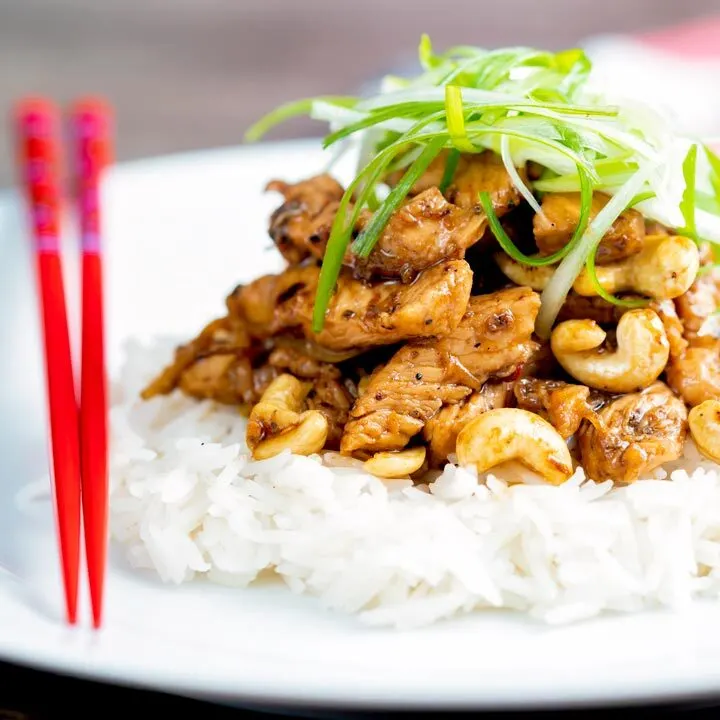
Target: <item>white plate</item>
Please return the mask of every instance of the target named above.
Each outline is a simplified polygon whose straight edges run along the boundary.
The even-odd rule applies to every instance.
[[[325,612],[314,599],[299,598],[280,588],[234,590],[202,584],[166,587],[149,575],[135,574],[114,552],[108,579],[105,629],[97,635],[85,627],[71,631],[63,626],[51,505],[46,502],[18,509],[16,493],[30,482],[47,483],[44,389],[32,269],[20,206],[12,192],[0,198],[0,314],[0,459],[0,563],[22,579],[0,573],[0,657],[58,671],[251,704],[266,702],[313,706],[482,707],[554,706],[679,698],[717,692],[720,686],[720,606],[697,604],[686,612],[607,617],[571,627],[551,628],[503,612],[467,618],[410,633],[359,627],[353,618]],[[116,167],[107,186],[107,241],[109,346],[113,362],[125,335],[153,333],[192,335],[207,319],[222,311],[225,294],[235,285],[279,264],[266,235],[267,217],[278,198],[261,193],[270,177],[298,178],[322,170],[325,159],[313,143],[305,142],[189,155]],[[68,287],[75,289],[75,266],[68,266]],[[75,257],[70,243],[68,261]]]

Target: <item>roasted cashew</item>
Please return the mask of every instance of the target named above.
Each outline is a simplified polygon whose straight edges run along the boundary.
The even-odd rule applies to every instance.
[[[256,460],[267,459],[287,449],[296,454],[308,455],[318,452],[324,447],[329,429],[328,422],[323,414],[315,410],[300,412],[311,385],[300,381],[290,374],[283,374],[274,379],[263,394],[260,400],[251,410],[246,433],[246,442]]]
[[[269,405],[282,410],[287,410],[297,413],[302,410],[303,403],[311,387],[310,383],[303,383],[294,376],[289,374],[282,374],[275,378],[266,389],[261,398],[259,404]]]
[[[612,353],[601,346],[606,334],[594,321],[582,320],[569,320],[559,324],[553,331],[551,337],[551,348],[557,360],[570,375],[585,385],[601,390],[617,393],[635,392],[647,387],[656,380],[665,368],[669,357],[669,343],[662,323],[657,313],[648,309],[630,310],[620,318],[617,328],[617,349]]]
[[[379,452],[365,462],[363,466],[366,471],[378,477],[387,478],[402,478],[407,477],[421,468],[425,460],[426,454],[426,448],[422,446],[395,452]]]
[[[499,252],[494,255],[497,264],[503,274],[516,284],[520,286],[529,287],[536,291],[543,291],[550,280],[556,268],[552,265],[536,266],[526,265],[518,262],[503,252]]]
[[[572,460],[567,444],[551,424],[536,414],[517,408],[492,409],[480,415],[465,426],[458,435],[456,450],[459,465],[475,467],[481,474],[502,463],[513,460],[523,464],[542,476],[553,485],[560,485],[573,474]]]
[[[311,410],[299,415],[299,424],[274,436],[260,442],[253,451],[253,459],[258,460],[270,458],[287,449],[294,454],[305,455],[310,455],[321,451],[326,443],[329,428],[327,418],[319,411]]]
[[[683,236],[658,236],[646,236],[642,251],[621,261],[596,267],[596,274],[601,287],[609,293],[630,292],[659,300],[676,298],[686,292],[695,280],[699,269],[699,253],[696,243]],[[503,252],[495,254],[496,261],[502,272],[516,284],[540,291],[544,289],[555,271],[555,266],[528,266],[515,261]],[[597,296],[597,292],[585,269],[578,276],[573,285],[574,291],[583,296]]]
[[[681,236],[650,236],[645,238],[642,251],[620,262],[596,267],[598,281],[607,292],[614,293],[631,291],[658,300],[672,299],[680,296],[688,290],[696,278],[699,268],[699,251],[696,243],[689,238]],[[574,289],[578,294],[587,296],[598,295],[587,273],[583,271],[574,283]]]
[[[606,333],[594,320],[578,319],[563,322],[557,325],[552,334],[552,341],[551,346],[554,353],[557,347],[565,353],[574,353],[587,351],[598,347],[605,341]]]
[[[688,421],[691,435],[697,447],[701,453],[714,462],[720,463],[720,400],[707,400],[689,410]]]

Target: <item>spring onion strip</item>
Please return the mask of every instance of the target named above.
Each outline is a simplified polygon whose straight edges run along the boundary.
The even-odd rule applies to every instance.
[[[463,108],[462,93],[459,86],[447,85],[445,88],[445,109],[447,120],[447,126],[448,132],[453,143],[459,151],[472,153],[476,152],[476,148],[468,139],[465,128],[465,121]]]
[[[720,205],[720,159],[707,145],[703,145],[703,149],[710,167],[710,181],[715,197]]]
[[[685,187],[680,204],[680,208],[685,224],[682,232],[697,242],[699,241],[696,222],[695,211],[695,203],[697,152],[698,145],[693,144],[688,151],[682,165],[682,171],[685,182]]]
[[[398,208],[411,188],[427,169],[431,162],[438,154],[445,143],[444,139],[438,138],[429,143],[420,155],[408,169],[401,180],[391,191],[383,205],[372,217],[367,226],[353,244],[353,251],[359,256],[364,258],[368,257],[393,212]]]
[[[358,220],[362,207],[362,195],[370,192],[374,187],[374,180],[383,173],[395,155],[402,150],[402,144],[394,143],[376,155],[356,177],[346,190],[341,200],[335,216],[326,248],[320,273],[313,312],[312,328],[315,333],[320,333],[324,326],[325,314],[337,281],[352,232]],[[348,222],[349,206],[355,192],[362,182],[366,180],[364,190],[360,195]]]
[[[438,188],[441,193],[445,193],[452,182],[460,159],[460,152],[456,149],[452,149],[448,154],[442,178]]]
[[[530,190],[523,181],[518,172],[515,166],[510,153],[510,139],[508,135],[503,135],[500,142],[501,156],[504,166],[514,185],[536,213],[543,215],[543,211]]]
[[[607,302],[617,306],[628,308],[638,308],[647,306],[649,301],[646,299],[639,299],[627,300],[608,293],[602,286],[597,275],[596,264],[597,243],[588,256],[585,267],[589,278],[596,295],[600,297]]]
[[[628,202],[634,197],[646,181],[652,169],[650,165],[638,172],[622,186],[594,218],[578,243],[564,258],[541,295],[541,306],[536,323],[536,332],[541,339],[548,339],[557,316],[575,280],[585,264],[589,255],[595,248],[611,225],[627,206]]]
[[[328,96],[323,98],[304,99],[284,104],[266,115],[248,129],[245,134],[245,142],[255,142],[265,135],[273,127],[293,117],[310,114],[315,104],[320,100],[344,107],[351,107],[358,102],[357,98],[341,96]]]
[[[494,211],[489,193],[483,191],[479,195],[479,201],[487,218],[491,230],[506,254],[519,263],[533,267],[552,265],[562,260],[577,244],[585,231],[589,220],[592,197],[592,187],[589,179],[585,173],[581,171],[579,176],[583,179],[581,194],[581,208],[577,227],[569,243],[551,255],[543,256],[528,256],[521,252],[506,233]]]
[[[633,208],[637,205],[648,200],[653,199],[657,196],[654,191],[649,190],[649,191],[640,192],[633,197],[628,204],[628,208]]]
[[[680,230],[694,238],[715,242],[716,258],[720,258],[720,159],[703,144],[702,165],[697,159],[699,143],[676,136],[668,119],[639,103],[616,104],[588,85],[592,63],[581,49],[573,48],[556,53],[523,46],[492,50],[461,45],[436,53],[428,36],[422,36],[418,50],[421,68],[413,78],[384,77],[380,92],[371,97],[326,96],[285,104],[249,128],[246,139],[255,141],[280,122],[304,113],[330,127],[323,146],[343,153],[359,139],[360,155],[353,181],[349,183],[332,226],[319,281],[313,317],[315,332],[322,328],[327,307],[361,212],[371,209],[374,214],[351,249],[367,257],[387,223],[421,173],[443,149],[449,150],[440,188],[444,192],[451,185],[460,155],[489,150],[500,155],[514,186],[536,212],[542,210],[534,193],[581,192],[581,222],[569,243],[548,258],[526,257],[510,241],[484,195],[488,222],[503,248],[515,259],[530,265],[560,262],[544,292],[536,327],[539,335],[547,338],[566,295],[583,266],[596,281],[595,253],[604,234],[624,208],[638,205],[646,218]],[[611,199],[589,224],[592,192],[607,192]],[[530,184],[519,169],[531,161],[544,169],[539,181]],[[388,174],[404,172],[400,182],[388,192]],[[680,173],[678,154],[685,157]]]

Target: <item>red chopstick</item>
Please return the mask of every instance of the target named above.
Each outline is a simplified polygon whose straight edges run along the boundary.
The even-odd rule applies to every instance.
[[[33,233],[44,342],[45,369],[51,434],[52,482],[61,557],[67,619],[70,624],[76,624],[80,543],[81,487],[78,412],[73,373],[61,260],[59,251],[60,207],[58,114],[53,104],[41,97],[22,101],[16,109],[16,131],[18,140],[20,177],[28,202]]]
[[[82,501],[88,577],[94,628],[101,627],[107,548],[108,494],[107,445],[107,397],[104,337],[103,278],[101,254],[101,217],[100,188],[102,175],[111,161],[111,113],[109,107],[99,99],[87,98],[76,102],[70,115],[74,150],[77,202],[80,220],[82,256],[82,346],[80,416],[82,473]]]

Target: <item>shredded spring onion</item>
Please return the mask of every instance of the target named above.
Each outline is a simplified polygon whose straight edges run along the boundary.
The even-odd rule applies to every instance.
[[[447,157],[440,188],[443,193],[452,183],[461,154],[479,153],[488,149],[500,155],[514,185],[536,213],[542,211],[535,194],[551,192],[581,192],[580,225],[567,245],[549,257],[528,256],[520,251],[504,231],[486,194],[479,198],[493,232],[507,254],[526,265],[558,265],[543,294],[535,331],[547,339],[560,309],[579,272],[585,267],[600,296],[614,303],[628,303],[607,293],[597,282],[594,256],[605,232],[626,208],[638,205],[646,217],[678,228],[695,239],[720,244],[720,160],[707,146],[676,136],[668,120],[646,106],[612,104],[587,84],[592,65],[583,51],[575,48],[556,53],[525,47],[512,47],[493,50],[460,45],[437,54],[428,36],[422,35],[418,51],[421,70],[414,78],[386,77],[378,94],[364,98],[326,96],[285,104],[262,119],[247,132],[246,139],[256,141],[278,123],[300,114],[328,123],[330,130],[323,143],[325,148],[360,146],[356,176],[347,187],[331,230],[315,300],[313,327],[319,333],[360,213],[367,208],[374,214],[349,251],[366,258],[381,236],[386,223],[433,159],[446,149]],[[589,223],[592,192],[605,192],[612,198]],[[545,169],[540,179],[530,184],[518,170],[531,161]],[[389,192],[380,191],[391,172],[403,177]],[[698,162],[698,145],[704,149],[705,164]],[[684,163],[675,162],[681,146]]]
[[[439,191],[444,194],[450,186],[453,180],[460,158],[460,152],[456,149],[452,149],[447,156],[446,163],[441,181],[438,187]]]
[[[683,232],[690,237],[699,241],[695,216],[696,200],[696,185],[697,145],[692,145],[688,151],[682,166],[683,177],[685,181],[685,187],[680,204],[680,208],[685,224]]]
[[[542,339],[548,339],[555,320],[575,280],[587,262],[588,257],[595,252],[602,237],[645,181],[647,172],[638,171],[610,200],[595,217],[587,228],[578,244],[563,259],[541,296],[541,306],[536,323],[536,333]]]

